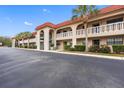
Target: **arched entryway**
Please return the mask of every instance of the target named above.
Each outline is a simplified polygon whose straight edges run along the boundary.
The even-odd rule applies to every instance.
[[[40,32],[40,49],[43,50],[44,48],[44,31],[42,29]]]

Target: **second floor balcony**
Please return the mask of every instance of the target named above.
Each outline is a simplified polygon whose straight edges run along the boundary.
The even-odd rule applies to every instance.
[[[124,22],[116,22],[118,23],[114,23],[105,25],[98,26],[96,27],[92,27],[87,29],[88,35],[88,37],[93,37],[102,36],[106,36],[119,35],[124,35]]]
[[[68,31],[66,32],[62,32],[57,34],[56,38],[58,39],[56,40],[67,39],[71,39],[72,37],[72,31]]]
[[[87,28],[86,32],[87,31],[88,38],[89,37],[94,37],[107,36],[120,35],[124,35],[124,22],[118,22],[116,23],[109,24],[93,27]],[[57,35],[57,40],[72,39],[73,35],[72,31],[68,31],[66,32],[62,32],[58,34]],[[76,30],[76,38],[85,38],[86,36],[86,34],[85,29],[79,29],[81,30]]]

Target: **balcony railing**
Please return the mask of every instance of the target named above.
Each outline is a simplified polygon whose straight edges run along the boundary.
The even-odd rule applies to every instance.
[[[56,38],[59,39],[67,39],[72,38],[72,31],[67,31],[69,32],[62,32],[58,34],[57,34]]]
[[[103,36],[118,35],[124,35],[124,22],[118,22],[116,23],[109,24],[105,25],[102,25],[100,26],[87,28],[87,33],[88,37],[92,37]],[[73,36],[72,31],[67,31],[69,32],[64,32],[57,34],[57,39],[68,39],[72,38],[72,34]],[[76,30],[76,38],[85,38],[85,34],[86,36],[85,31],[84,29],[79,29],[81,30]]]
[[[30,42],[28,43],[36,42],[36,38],[30,38],[29,40],[27,39],[23,41],[22,40],[18,42],[21,44],[23,43],[27,43]]]
[[[104,25],[99,26],[95,27],[88,28],[87,31],[88,31],[88,35],[89,37],[100,36],[114,35],[117,35],[124,34],[124,22],[118,22],[116,23],[115,23]]]
[[[83,29],[78,30],[76,32],[76,36],[77,38],[84,37],[85,37],[85,30]]]
[[[31,42],[36,42],[36,38],[32,38],[28,41]]]

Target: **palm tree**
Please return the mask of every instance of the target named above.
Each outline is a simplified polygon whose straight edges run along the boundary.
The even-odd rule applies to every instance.
[[[21,38],[21,34],[20,33],[16,35],[15,38],[18,43],[18,46],[20,46],[19,42]]]
[[[28,40],[28,46],[29,48],[29,43],[31,42],[29,42],[31,35],[32,37],[32,33],[30,32],[24,32],[25,38],[29,39]]]
[[[97,13],[98,11],[95,5],[78,5],[74,10],[73,8],[73,12],[72,10],[73,14],[72,19],[74,19],[78,17],[80,17],[83,21],[85,29],[85,35],[86,33],[85,42],[86,50],[85,50],[87,53],[88,49],[88,41],[87,30],[87,26],[88,20],[90,15],[93,15]]]
[[[15,39],[18,41],[22,39],[23,44],[22,42],[24,48],[24,39],[27,38],[28,40],[28,48],[29,46],[29,39],[32,35],[32,33],[27,31],[28,32],[22,32],[16,35]]]

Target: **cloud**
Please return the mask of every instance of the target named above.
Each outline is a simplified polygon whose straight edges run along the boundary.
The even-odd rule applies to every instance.
[[[41,10],[44,12],[49,13],[50,11],[50,10],[44,8],[44,9]]]
[[[12,19],[9,17],[5,17],[5,21],[6,20],[11,23],[12,23]]]
[[[32,26],[33,24],[30,22],[25,21],[24,24],[28,26]]]

